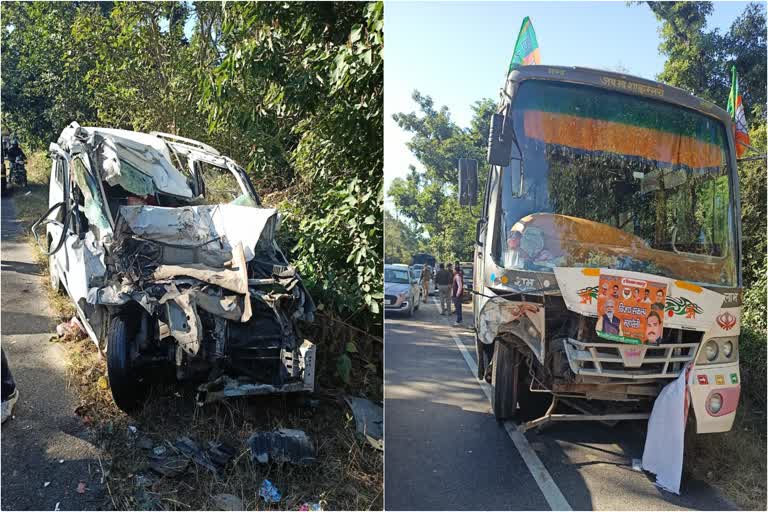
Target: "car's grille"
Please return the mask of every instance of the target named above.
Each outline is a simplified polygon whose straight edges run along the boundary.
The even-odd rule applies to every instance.
[[[685,365],[695,357],[699,342],[685,343],[664,343],[657,346],[651,345],[635,345],[619,343],[586,342],[565,338],[565,348],[571,369],[576,375],[629,379],[635,380],[639,379],[676,378]]]

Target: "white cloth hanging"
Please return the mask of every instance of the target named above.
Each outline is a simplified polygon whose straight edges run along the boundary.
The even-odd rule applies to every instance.
[[[687,397],[688,392],[687,381],[690,371],[690,362],[675,380],[664,386],[655,402],[649,419],[646,439],[642,461],[643,470],[656,474],[656,485],[668,491],[679,495],[682,472],[684,445],[684,435],[689,401]]]

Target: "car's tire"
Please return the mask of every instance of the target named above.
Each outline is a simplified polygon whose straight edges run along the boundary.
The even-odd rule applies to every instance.
[[[135,340],[141,321],[141,314],[125,312],[112,317],[108,331],[107,356],[107,365],[109,380],[113,398],[117,406],[122,410],[129,413],[137,410],[143,406],[149,391],[148,385],[140,371],[132,365],[130,356],[131,348]]]
[[[484,344],[480,341],[479,336],[475,332],[475,337],[477,369],[477,377],[480,381],[484,379],[487,363],[485,355]]]
[[[510,344],[497,339],[494,345],[494,352],[492,370],[492,407],[495,417],[499,420],[514,419],[518,413],[517,405],[521,394],[528,390],[521,383],[521,369],[525,369],[522,364],[522,353]]]

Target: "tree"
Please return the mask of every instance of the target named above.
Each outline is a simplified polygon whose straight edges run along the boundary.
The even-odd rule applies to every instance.
[[[409,264],[413,254],[419,252],[419,239],[413,228],[406,223],[385,210],[384,217],[384,230],[386,243],[385,248],[385,263],[398,263]]]
[[[400,127],[413,134],[408,146],[424,168],[423,173],[411,167],[406,178],[398,178],[393,181],[388,192],[399,212],[415,225],[419,235],[425,237],[425,249],[433,254],[440,260],[450,261],[471,259],[475,236],[476,218],[469,209],[460,207],[458,201],[457,167],[459,158],[472,158],[478,160],[481,191],[487,174],[485,155],[491,113],[496,109],[494,104],[489,98],[477,102],[472,106],[474,114],[469,128],[464,129],[457,126],[451,118],[447,106],[436,110],[432,98],[415,91],[412,96],[420,112],[400,113],[393,116]]]

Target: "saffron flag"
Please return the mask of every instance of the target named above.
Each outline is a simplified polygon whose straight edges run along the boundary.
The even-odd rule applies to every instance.
[[[737,157],[741,157],[744,154],[750,141],[746,119],[742,102],[742,98],[739,93],[738,78],[735,66],[732,66],[732,81],[731,88],[728,100],[727,110],[734,122],[735,128],[735,136]]]
[[[509,67],[508,73],[522,65],[540,64],[540,53],[535,32],[529,17],[525,16],[515,46],[513,55]]]

